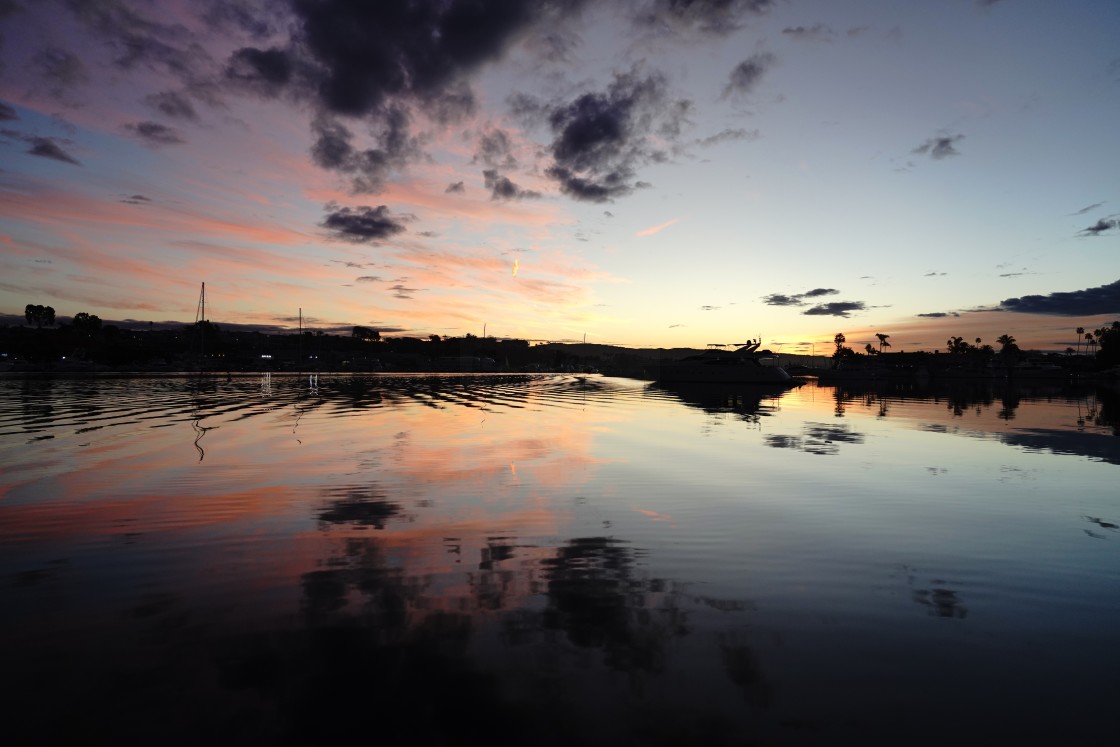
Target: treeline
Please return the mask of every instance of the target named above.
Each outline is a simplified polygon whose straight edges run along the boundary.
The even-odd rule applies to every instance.
[[[1064,359],[1079,363],[1087,358],[1097,369],[1120,365],[1120,321],[1115,321],[1107,326],[1090,331],[1078,326],[1075,331],[1078,336],[1077,347],[1068,347],[1060,354],[1029,353],[1022,350],[1013,336],[1004,333],[995,339],[998,349],[977,337],[972,343],[960,336],[952,336],[947,339],[944,351],[890,354],[889,358],[940,356],[944,365],[967,365],[978,369],[996,364],[1014,365],[1027,357],[1043,357],[1060,361]],[[846,345],[847,339],[842,332],[834,336],[833,366],[837,367],[861,361],[867,362],[879,356],[888,355],[884,349],[890,348],[889,334],[877,333],[878,346],[867,342],[862,353]]]
[[[601,347],[590,353],[586,346],[549,343],[532,345],[528,340],[474,336],[382,337],[377,330],[355,326],[350,335],[328,334],[320,331],[280,334],[225,329],[211,322],[200,322],[171,329],[129,329],[103,323],[96,315],[77,313],[70,323],[55,324],[54,309],[28,306],[27,325],[0,326],[0,354],[8,370],[47,371],[93,370],[120,371],[370,371],[605,371],[625,375],[650,374],[651,365],[648,357],[627,353],[626,349]]]

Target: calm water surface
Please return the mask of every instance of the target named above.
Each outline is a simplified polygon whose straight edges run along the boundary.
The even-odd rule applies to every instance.
[[[379,743],[762,744],[861,742],[974,743],[983,739],[1114,739],[1120,682],[1120,445],[1116,391],[851,391],[809,384],[783,393],[752,389],[662,391],[642,381],[574,376],[323,376],[316,389],[303,377],[194,381],[182,379],[0,380],[0,653],[6,726],[42,741],[326,743],[344,737]]]

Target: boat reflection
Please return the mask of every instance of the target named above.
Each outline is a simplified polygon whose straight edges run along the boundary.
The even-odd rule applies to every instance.
[[[732,413],[749,422],[756,422],[759,418],[767,416],[776,411],[780,398],[791,389],[788,385],[758,384],[729,384],[713,383],[709,384],[669,383],[657,383],[649,386],[650,391],[671,396],[691,407],[698,408],[709,414]]]

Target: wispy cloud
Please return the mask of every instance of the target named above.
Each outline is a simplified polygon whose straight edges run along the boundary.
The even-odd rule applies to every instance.
[[[784,28],[781,33],[785,36],[800,41],[827,42],[832,40],[835,34],[831,27],[822,23],[816,23],[811,26],[806,26],[802,25]]]
[[[672,218],[672,219],[656,225],[640,230],[635,233],[635,237],[644,237],[654,235],[675,224],[681,220],[678,218]]]
[[[703,148],[711,147],[722,143],[745,140],[758,140],[761,136],[760,130],[756,129],[749,130],[741,128],[727,128],[713,135],[695,140],[696,145]]]
[[[1074,216],[1083,215],[1103,206],[1106,202],[1098,202],[1087,206],[1068,215]]]
[[[917,154],[929,155],[933,160],[939,160],[960,154],[955,145],[966,137],[960,133],[956,135],[945,135],[932,137],[928,139],[922,144],[914,148],[911,152]]]

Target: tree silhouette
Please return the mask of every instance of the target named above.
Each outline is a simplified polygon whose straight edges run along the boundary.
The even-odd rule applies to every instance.
[[[380,335],[378,331],[361,326],[354,326],[351,333],[351,337],[365,341],[376,341],[380,340]]]
[[[55,322],[55,310],[50,306],[46,306],[35,304],[27,304],[25,307],[25,318],[28,324],[35,324],[37,328],[41,328],[45,324],[51,327]]]
[[[79,312],[74,316],[72,324],[74,330],[86,335],[91,336],[96,334],[101,330],[102,324],[102,320],[96,315],[92,315],[86,312]]]
[[[1096,340],[1094,336],[1093,332],[1086,332],[1084,336],[1087,348],[1092,352],[1094,351]]]
[[[881,354],[884,347],[891,347],[890,343],[886,341],[890,335],[881,333],[876,333],[876,336],[879,340],[879,351]]]
[[[970,351],[971,347],[961,336],[956,336],[948,338],[947,342],[947,353],[962,355]]]
[[[997,338],[996,342],[1001,345],[1001,352],[1012,348],[1017,349],[1016,343],[1016,339],[1012,336],[1008,334],[1003,334]]]
[[[1082,337],[1085,331],[1084,327],[1076,327],[1076,332],[1078,336],[1078,343],[1077,347],[1079,353],[1080,347]]]
[[[1101,348],[1098,358],[1098,363],[1104,365],[1117,362],[1120,358],[1120,322],[1114,321],[1110,327],[1105,327],[1099,330],[1095,336]]]

